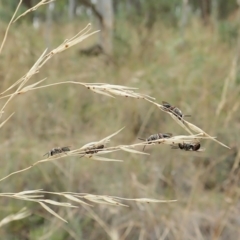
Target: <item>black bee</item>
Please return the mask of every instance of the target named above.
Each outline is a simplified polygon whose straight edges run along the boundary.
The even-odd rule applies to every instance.
[[[98,146],[95,147],[95,146],[88,149],[85,153],[88,154],[93,154],[98,152],[105,147],[104,146],[103,144]]]
[[[162,101],[163,107],[164,109],[172,113],[180,120],[182,120],[184,116],[185,117],[189,117],[192,115],[183,115],[182,111],[178,108],[174,106],[171,106],[168,102]]]
[[[98,146],[93,146],[87,149],[86,150],[84,155],[80,157],[80,158],[86,155],[87,154],[92,154],[97,153],[103,149],[104,149],[105,146],[102,144]]]
[[[69,151],[70,151],[70,150],[69,146],[65,146],[67,147],[57,147],[50,150],[50,151],[43,155],[44,156],[48,155],[48,157],[51,156],[62,153]]]
[[[179,143],[178,146],[172,146],[173,149],[179,149],[187,151],[201,151],[200,147],[201,147],[200,143]]]
[[[139,138],[137,139],[142,140],[148,142],[149,145],[150,143],[151,145],[152,141],[165,138],[169,138],[173,136],[172,135],[171,133],[156,133],[158,134],[154,134],[148,137],[147,139]],[[146,146],[146,144],[143,148],[143,152],[144,150]]]

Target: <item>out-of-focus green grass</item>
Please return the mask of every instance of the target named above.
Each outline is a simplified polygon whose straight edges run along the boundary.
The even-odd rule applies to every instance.
[[[164,204],[142,204],[130,203],[130,208],[120,208],[97,205],[92,209],[105,225],[104,227],[90,213],[80,206],[78,210],[55,209],[60,215],[64,215],[70,223],[66,225],[58,221],[37,205],[18,201],[1,199],[0,210],[0,219],[26,205],[33,211],[34,215],[24,220],[14,222],[0,229],[1,239],[37,239],[43,235],[47,239],[108,239],[107,231],[111,233],[113,239],[172,239],[236,239],[239,235],[238,210],[239,188],[238,184],[239,138],[239,111],[232,112],[232,108],[239,100],[239,74],[237,69],[236,79],[230,84],[227,94],[227,100],[219,116],[215,114],[220,101],[224,83],[231,70],[236,51],[236,40],[231,45],[225,43],[217,30],[203,26],[194,19],[192,24],[185,29],[184,36],[176,29],[157,23],[150,33],[144,28],[139,29],[123,22],[117,23],[115,45],[114,62],[107,62],[104,56],[89,58],[80,55],[78,50],[92,45],[96,37],[87,38],[82,44],[54,57],[31,81],[34,82],[48,76],[47,83],[71,80],[85,82],[103,82],[138,87],[140,92],[155,97],[157,102],[164,100],[178,106],[186,114],[193,115],[189,120],[232,148],[228,150],[213,142],[202,141],[202,146],[207,149],[202,153],[191,153],[172,150],[166,146],[146,147],[151,156],[133,155],[119,152],[114,154],[117,159],[124,159],[123,163],[93,161],[85,158],[66,158],[53,163],[45,163],[1,182],[1,192],[17,192],[29,189],[41,189],[55,191],[69,191],[111,195],[131,198],[144,197],[163,199],[178,199],[178,203]],[[171,132],[175,135],[186,134],[170,117],[143,100],[120,98],[113,99],[91,92],[80,86],[72,85],[61,85],[26,93],[18,96],[8,105],[5,116],[14,110],[15,114],[1,130],[1,151],[0,176],[3,177],[11,172],[24,168],[41,159],[43,154],[55,146],[70,146],[74,149],[92,141],[99,140],[125,126],[124,130],[111,141],[111,145],[135,143],[138,137],[145,137],[158,132]],[[0,62],[0,90],[3,91],[28,71],[46,47],[44,26],[37,30],[25,24],[11,28]],[[86,25],[76,22],[69,25],[52,25],[51,47],[57,46],[65,39],[74,35]],[[231,173],[234,162],[237,168]]]

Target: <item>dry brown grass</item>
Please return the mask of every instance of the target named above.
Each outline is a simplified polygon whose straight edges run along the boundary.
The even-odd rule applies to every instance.
[[[92,25],[88,24],[87,27],[70,39],[65,40],[61,45],[48,53],[46,49],[43,53],[26,74],[1,93],[1,95],[5,95],[0,99],[8,98],[0,111],[2,116],[7,106],[13,98],[20,94],[26,93],[29,91],[65,83],[73,83],[82,85],[96,93],[102,94],[108,96],[117,95],[128,97],[147,99],[154,99],[148,96],[136,93],[131,88],[123,86],[106,84],[96,84],[73,82],[63,82],[37,87],[35,87],[47,79],[46,78],[29,85],[26,85],[32,77],[39,72],[42,67],[54,56],[81,42],[85,39],[98,32],[97,31],[89,33]],[[49,207],[46,203],[57,206],[72,207],[76,207],[68,203],[64,203],[47,199],[40,199],[44,197],[44,195],[37,195],[44,191],[34,190],[25,191],[16,193],[4,193],[0,194],[1,197],[13,198],[16,199],[39,203],[43,208],[56,217],[63,221],[67,222],[64,218],[60,217],[54,210]],[[112,148],[107,148],[102,151],[95,154],[88,154],[87,149],[92,146],[102,144],[104,145],[110,141],[110,138],[119,133],[122,129],[98,142],[89,143],[78,149],[68,152],[67,156],[90,156],[93,160],[108,161],[120,161],[120,160],[105,158],[97,156],[100,154],[108,153],[120,150],[136,153],[142,153],[131,149],[135,146],[120,146]],[[113,197],[106,196],[85,194],[79,197],[77,193],[56,193],[48,192],[48,193],[62,196],[66,198],[81,204],[87,204],[77,198],[81,197],[93,202],[103,204],[101,203],[120,206],[127,206],[122,204]],[[42,5],[50,3],[52,1],[42,1],[35,6],[24,13],[14,20],[16,14],[22,2],[21,0],[6,30],[3,41],[1,45],[0,54],[2,50],[11,24],[29,12],[36,9]],[[44,162],[48,162],[62,157],[60,156],[54,156],[49,158],[37,161],[36,163],[22,170],[19,170],[12,173],[1,179],[1,181],[6,179],[11,176],[30,169],[34,166]],[[29,216],[29,212],[21,212],[7,217],[2,220],[2,225],[10,222],[19,219]],[[157,203],[162,202],[171,202],[177,200],[158,200],[146,198],[136,199],[125,199],[126,200],[131,200],[150,203],[153,202]],[[1,123],[0,128],[10,119],[10,117],[14,114],[11,114],[6,120]],[[3,94],[17,87],[17,88],[13,93],[6,95]]]
[[[228,87],[231,91],[231,96],[223,95],[224,80],[231,70],[231,63],[235,57],[234,49],[227,46],[219,40],[213,40],[213,33],[196,22],[186,31],[186,39],[184,44],[177,42],[178,34],[171,29],[167,29],[159,24],[150,37],[148,47],[139,59],[138,52],[141,46],[136,33],[131,29],[131,37],[132,51],[119,66],[106,66],[101,58],[87,59],[79,56],[70,49],[52,59],[23,89],[28,90],[23,94],[17,94],[8,104],[4,114],[16,113],[1,130],[4,140],[2,153],[1,174],[2,178],[12,172],[17,172],[27,166],[33,166],[35,161],[49,149],[55,146],[71,145],[74,150],[67,155],[63,154],[44,159],[47,163],[7,179],[2,184],[2,192],[7,192],[14,187],[14,191],[20,192],[24,189],[34,189],[43,188],[52,193],[44,198],[57,202],[62,202],[55,193],[63,194],[67,190],[75,197],[83,196],[73,192],[91,192],[92,200],[125,203],[110,195],[125,196],[134,199],[150,196],[156,199],[178,199],[178,203],[154,205],[139,202],[129,203],[130,208],[119,208],[103,204],[91,209],[87,206],[67,211],[62,208],[53,208],[56,214],[68,220],[68,225],[63,224],[33,205],[8,200],[7,204],[18,209],[27,204],[37,218],[50,220],[39,224],[37,229],[27,223],[30,238],[53,239],[106,239],[106,236],[113,239],[237,239],[239,235],[238,213],[239,197],[239,153],[238,122],[239,82],[232,80]],[[4,80],[1,87],[3,93],[21,74],[25,76],[44,47],[31,34],[27,40],[13,29],[10,33],[5,48],[5,63],[1,62],[0,68],[4,70]],[[142,156],[133,151],[140,152],[144,143],[135,143],[136,137],[147,136],[157,132],[171,132],[176,136],[174,141],[192,141],[192,138],[202,138],[201,142],[206,151],[200,153],[173,151],[167,146],[160,145],[149,148],[150,156]],[[123,163],[89,161],[94,157],[101,157],[96,154],[84,155],[87,147],[99,144],[110,133],[123,126],[127,127],[115,136],[103,151],[120,150],[116,152],[108,152],[108,159],[123,159]],[[197,125],[181,121],[169,112],[163,113],[160,103],[164,99],[176,105],[192,116],[191,121]],[[9,240],[14,232],[14,226],[19,226],[18,235],[27,227],[20,221],[3,230],[2,235]],[[10,48],[12,39],[16,39],[25,46],[24,51],[14,52]],[[55,26],[58,31],[56,43],[70,30],[68,26],[59,28]],[[91,92],[93,89],[105,94],[135,97],[133,98],[109,98]],[[225,149],[214,143],[216,139],[209,136],[216,136],[232,149]],[[51,82],[39,87],[33,86],[46,77]],[[91,84],[91,90],[86,92],[87,82],[108,83],[107,85]],[[201,135],[186,136],[181,132],[187,130]],[[7,67],[10,62],[12,66],[23,66],[16,72]],[[224,102],[218,115],[214,115],[222,98]],[[179,128],[175,121],[168,121],[168,113],[183,127]],[[2,220],[11,211],[2,210]],[[51,161],[63,157],[67,157],[67,161]],[[136,86],[147,95],[139,95]],[[83,73],[85,80],[78,82]],[[171,144],[172,138],[163,142]],[[29,27],[22,25],[22,32]],[[148,95],[156,97],[154,101]],[[38,91],[31,92],[30,88]],[[124,84],[130,88],[123,88]]]

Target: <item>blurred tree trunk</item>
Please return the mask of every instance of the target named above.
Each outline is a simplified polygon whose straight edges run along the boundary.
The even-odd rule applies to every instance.
[[[45,36],[46,44],[47,48],[51,48],[51,42],[52,28],[53,16],[53,12],[55,5],[55,4],[56,3],[52,2],[48,4],[46,11],[46,27],[45,34],[46,38]]]
[[[68,6],[68,14],[69,20],[72,20],[74,17],[75,16],[76,2],[75,0],[69,0],[68,3],[69,1]]]
[[[204,24],[208,24],[209,22],[209,18],[211,11],[211,0],[201,0],[201,13]]]
[[[188,13],[189,9],[188,4],[188,0],[182,0],[182,14],[180,22],[180,29],[182,37],[183,39],[184,37],[185,27],[186,27],[188,20]]]
[[[219,7],[218,4],[218,0],[212,0],[211,9],[211,18],[214,29],[215,30],[217,29],[218,21],[219,14],[218,11]]]
[[[102,48],[105,54],[112,56],[113,45],[112,41],[113,33],[113,23],[114,19],[113,4],[112,0],[98,0],[96,6],[96,8],[98,12],[101,16],[101,18],[98,18],[99,26],[99,27],[101,31],[99,35],[99,44]]]

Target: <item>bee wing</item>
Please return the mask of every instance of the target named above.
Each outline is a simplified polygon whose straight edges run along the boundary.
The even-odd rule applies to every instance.
[[[164,101],[161,102],[164,104],[166,104],[170,105],[168,102]]]
[[[167,103],[169,102],[163,101],[162,100],[163,107],[165,104],[165,107],[171,107],[171,104]]]
[[[66,146],[61,148],[63,152],[64,151],[70,151],[70,147],[72,146]]]
[[[174,135],[171,133],[164,133],[165,135],[169,135],[171,137]]]

